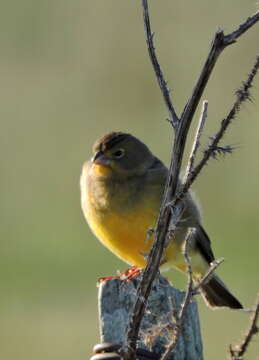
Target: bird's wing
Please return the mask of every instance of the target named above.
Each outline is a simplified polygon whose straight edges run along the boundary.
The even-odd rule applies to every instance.
[[[147,171],[147,183],[151,185],[155,185],[157,184],[161,186],[162,187],[166,186],[165,185],[168,173],[168,169],[167,168],[163,163],[163,162],[158,159],[159,158],[154,157],[154,160],[152,164]]]
[[[211,243],[209,238],[207,234],[203,228],[199,223],[200,219],[199,211],[197,207],[196,202],[193,201],[192,197],[189,197],[188,202],[188,209],[191,210],[191,214],[186,214],[187,219],[191,215],[192,220],[189,226],[195,226],[196,230],[195,237],[196,246],[199,251],[203,257],[209,264],[215,260],[215,258],[211,247]],[[159,196],[161,200],[165,184],[168,173],[168,169],[159,159],[155,158],[154,164],[148,171],[148,183],[151,187],[158,184],[161,190]]]
[[[211,242],[207,234],[201,225],[199,223],[196,228],[195,238],[196,244],[197,249],[198,249],[204,258],[209,264],[215,260],[215,259],[211,246]]]

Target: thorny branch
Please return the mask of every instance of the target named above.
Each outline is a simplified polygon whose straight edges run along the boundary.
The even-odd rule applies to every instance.
[[[183,254],[187,267],[188,280],[187,287],[184,299],[179,312],[175,315],[176,321],[174,325],[172,333],[173,337],[172,341],[168,345],[165,352],[160,360],[169,360],[175,350],[179,337],[180,337],[188,305],[191,303],[193,295],[197,294],[197,292],[201,287],[211,276],[218,267],[225,259],[216,260],[211,263],[209,268],[207,272],[199,282],[194,286],[192,276],[192,267],[190,258],[188,254],[189,250],[189,246],[191,239],[194,235],[196,229],[190,229],[186,239],[184,247]]]
[[[200,162],[191,173],[184,186],[182,190],[183,193],[186,193],[195,179],[196,179],[202,169],[206,164],[211,157],[215,157],[219,151],[224,152],[224,148],[218,146],[219,143],[232,121],[236,116],[240,109],[242,103],[251,98],[250,94],[250,90],[252,86],[255,77],[258,71],[259,67],[259,56],[257,56],[254,66],[249,74],[247,79],[242,85],[236,92],[236,100],[233,105],[227,116],[221,122],[220,128],[215,136],[211,137],[211,141],[207,149],[206,149]],[[225,148],[226,152],[232,151],[227,148],[229,147]]]
[[[155,232],[155,238],[154,243],[148,257],[147,265],[142,275],[142,279],[137,292],[137,297],[129,327],[124,355],[125,359],[134,359],[140,325],[144,314],[146,303],[152,287],[152,284],[158,272],[166,242],[168,230],[172,215],[172,207],[167,204],[175,204],[179,199],[179,178],[186,141],[190,126],[200,100],[214,67],[221,52],[228,46],[234,43],[239,37],[256,23],[259,19],[259,12],[250,17],[234,31],[226,36],[222,30],[218,30],[215,35],[209,53],[196,84],[178,122],[176,120],[175,111],[170,112],[171,100],[168,104],[169,92],[156,56],[154,48],[148,8],[148,0],[142,0],[144,25],[147,38],[147,44],[149,53],[160,87],[171,117],[175,132],[169,173]],[[201,164],[197,165],[190,178],[184,185],[180,192],[182,196],[186,193],[197,176],[194,176],[196,167],[200,165],[199,170],[199,174],[207,161],[205,161]],[[225,130],[216,135],[217,141],[211,145],[216,147],[224,134],[226,129],[224,125]],[[238,111],[241,103],[250,97],[244,95],[235,109],[234,118]],[[251,85],[254,76],[251,71]],[[215,153],[215,148],[211,153]],[[258,68],[256,67],[255,74]]]
[[[146,40],[149,54],[152,65],[160,88],[167,108],[169,113],[169,118],[174,128],[177,128],[179,121],[178,117],[174,108],[172,102],[169,89],[165,80],[159,63],[156,54],[153,39],[154,35],[151,31],[151,27],[150,23],[147,0],[143,2],[143,15],[145,27]]]
[[[256,335],[259,331],[259,326],[258,328],[257,323],[259,316],[259,296],[258,294],[257,299],[255,306],[254,312],[251,318],[251,322],[249,327],[247,331],[241,344],[233,346],[231,344],[229,349],[231,357],[232,360],[242,360],[243,356],[247,349],[254,335]]]
[[[180,312],[175,314],[176,319],[176,323],[174,324],[173,331],[173,338],[172,342],[168,345],[166,350],[161,359],[162,360],[167,360],[174,350],[182,330],[183,323],[187,308],[191,300],[193,293],[193,284],[192,269],[191,260],[189,256],[189,252],[191,240],[193,237],[196,230],[194,229],[190,229],[185,240],[185,242],[183,251],[183,255],[186,263],[188,275],[188,279],[187,290],[185,294],[185,297],[181,306]]]
[[[204,152],[202,158],[195,168],[192,168],[195,158],[195,153],[193,154],[198,143],[200,136],[195,138],[193,145],[193,150],[190,155],[189,160],[186,171],[184,184],[180,188],[177,194],[171,202],[169,202],[170,206],[174,207],[184,196],[188,191],[193,183],[196,179],[210,158],[217,158],[217,156],[223,154],[232,153],[233,147],[229,145],[223,146],[218,145],[220,141],[223,137],[225,133],[229,126],[236,117],[241,108],[241,105],[246,101],[251,99],[250,90],[252,87],[254,79],[259,69],[259,56],[257,56],[254,64],[246,80],[242,84],[240,88],[236,92],[236,99],[232,107],[226,117],[221,121],[219,130],[215,135],[210,137],[210,142],[207,148]],[[203,108],[201,116],[207,116],[207,114]],[[198,132],[201,125],[201,122],[198,128]]]

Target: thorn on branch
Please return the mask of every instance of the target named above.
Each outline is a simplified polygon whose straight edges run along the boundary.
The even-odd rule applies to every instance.
[[[236,95],[239,100],[240,103],[247,100],[252,101],[252,96],[251,98],[250,90],[252,87],[253,80],[255,76],[257,73],[259,66],[259,55],[257,55],[255,63],[253,67],[248,75],[248,77],[246,81],[243,81],[241,87],[236,91]]]
[[[225,156],[227,154],[232,154],[235,149],[236,148],[230,145],[222,146],[215,146],[209,145],[208,149],[204,152],[209,151],[211,152],[211,156],[212,158],[217,160],[219,156]]]
[[[240,102],[245,101],[247,100],[252,102],[252,98],[250,93],[248,89],[245,89],[246,84],[245,83],[244,81],[241,88],[236,90],[235,95],[236,93],[237,99],[238,97]]]

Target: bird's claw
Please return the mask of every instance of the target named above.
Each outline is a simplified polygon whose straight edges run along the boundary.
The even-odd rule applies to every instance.
[[[104,282],[115,279],[119,279],[123,280],[130,281],[141,273],[142,269],[138,268],[135,264],[128,269],[118,275],[114,276],[107,276],[99,278],[97,282],[97,286]]]

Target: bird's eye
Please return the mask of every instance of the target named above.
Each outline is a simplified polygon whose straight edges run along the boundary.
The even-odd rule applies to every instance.
[[[125,152],[125,150],[124,149],[120,149],[116,151],[112,154],[113,156],[113,157],[118,159],[124,156]]]

